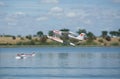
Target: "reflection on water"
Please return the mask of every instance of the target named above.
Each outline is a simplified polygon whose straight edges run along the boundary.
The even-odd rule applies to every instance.
[[[109,54],[102,53],[101,56],[101,58],[109,58],[120,59],[120,54],[119,53],[113,54],[115,53]]]
[[[60,66],[63,67],[69,66],[68,63],[69,63],[68,60],[68,55],[70,54],[66,53],[59,53],[58,55],[59,61],[58,61]]]
[[[0,79],[120,79],[120,49],[118,48],[78,48],[66,48],[62,47],[64,48],[10,48],[1,48],[0,51]],[[19,50],[19,52],[30,53],[34,51],[36,52],[36,56],[34,57],[27,57],[26,59],[16,60],[15,57],[18,52]],[[101,51],[99,50],[103,49],[106,51]],[[46,53],[45,51],[46,49]],[[94,49],[94,53],[93,51]]]

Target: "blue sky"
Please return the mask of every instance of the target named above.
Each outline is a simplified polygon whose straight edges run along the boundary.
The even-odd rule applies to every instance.
[[[37,31],[42,31],[47,34],[48,31],[51,30],[58,29],[67,28],[74,32],[76,32],[79,28],[81,29],[85,29],[92,32],[96,35],[100,35],[102,30],[106,30],[109,31],[114,30],[118,30],[120,27],[120,0],[0,0],[0,34],[22,35],[27,35],[32,34],[32,35],[36,34]]]

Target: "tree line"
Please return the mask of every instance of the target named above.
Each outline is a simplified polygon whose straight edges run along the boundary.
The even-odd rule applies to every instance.
[[[103,37],[104,38],[108,36],[111,37],[120,37],[120,29],[116,30],[118,31],[112,30],[114,31],[107,31],[105,30],[101,31],[101,33],[100,37]],[[87,38],[92,39],[96,37],[94,33],[92,32],[87,32],[87,30],[85,29],[77,29],[79,30],[75,32],[78,34],[85,33],[87,37]],[[25,36],[26,38],[31,39],[33,37],[42,37],[46,36],[43,31],[39,31],[34,35],[27,35]],[[16,36],[12,35],[8,35],[4,34],[2,35],[1,33],[0,37],[4,37],[2,36],[7,37],[13,37],[14,40],[15,38],[16,37],[23,37],[20,35]],[[51,36],[53,36],[54,35],[53,30],[49,30],[51,31],[48,31],[48,35]],[[61,29],[60,30],[60,31],[67,32],[71,31],[70,30],[65,28]]]

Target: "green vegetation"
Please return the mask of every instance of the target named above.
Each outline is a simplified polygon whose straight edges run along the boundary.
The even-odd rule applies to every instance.
[[[120,29],[117,31],[110,31],[109,33],[113,38],[115,36],[120,37]]]
[[[15,40],[17,38],[14,36],[12,36],[12,39]]]
[[[105,38],[106,37],[108,32],[106,31],[102,31],[102,37]]]
[[[116,41],[115,43],[111,43],[111,46],[119,46],[119,45]]]
[[[42,31],[38,31],[37,34],[39,37],[43,36],[43,32]]]
[[[87,33],[85,29],[80,29],[76,32],[79,34],[84,33],[86,34]]]
[[[33,38],[31,37],[33,36],[29,35],[25,37],[30,40]]]
[[[49,36],[53,36],[54,35],[53,31],[49,31],[48,34]]]
[[[69,29],[63,28],[65,29],[61,29],[60,31],[67,32],[69,32]]]

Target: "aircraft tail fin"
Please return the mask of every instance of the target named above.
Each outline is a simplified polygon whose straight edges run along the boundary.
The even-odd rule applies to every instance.
[[[81,33],[77,38],[81,40],[84,40],[85,33]]]

